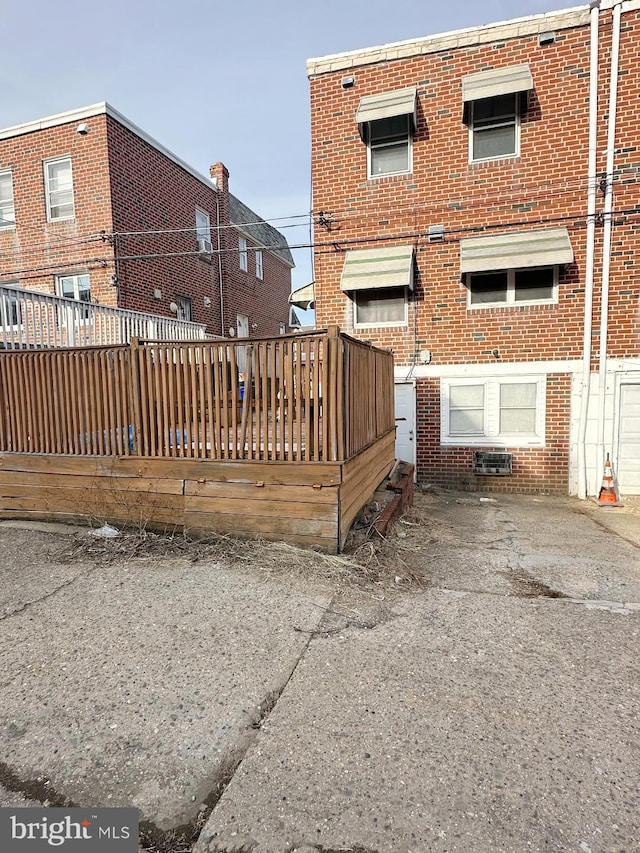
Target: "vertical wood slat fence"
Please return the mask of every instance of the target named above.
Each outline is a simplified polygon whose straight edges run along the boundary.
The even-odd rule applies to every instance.
[[[333,462],[348,459],[394,428],[393,355],[360,342],[331,327],[328,331],[269,339],[152,343],[93,348],[0,352],[0,452],[229,460]]]

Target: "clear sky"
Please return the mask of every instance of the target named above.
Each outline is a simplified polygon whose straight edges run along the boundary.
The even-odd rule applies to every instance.
[[[232,0],[222,3],[217,0],[109,0],[103,3],[74,0],[0,0],[0,30],[3,47],[0,74],[0,124],[2,128],[105,100],[205,176],[211,163],[222,160],[230,171],[232,193],[283,231],[292,245],[309,243],[309,221],[279,219],[307,214],[310,208],[310,143],[306,59],[540,13],[572,5],[559,0],[450,0],[446,2],[407,0],[322,0],[316,3],[303,0]],[[310,282],[312,274],[310,249],[295,249],[294,288]]]

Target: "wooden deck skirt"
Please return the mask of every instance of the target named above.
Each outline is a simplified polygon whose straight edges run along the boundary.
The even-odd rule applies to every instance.
[[[174,530],[203,531],[289,541],[334,552],[342,549],[350,524],[393,465],[395,432],[393,356],[331,328],[302,335],[284,335],[277,338],[178,342],[139,342],[118,346],[0,352],[0,517],[79,518]]]
[[[394,465],[394,431],[390,431],[348,461],[331,463],[234,460],[219,461],[178,458],[119,457],[21,453],[0,453],[0,518],[22,518],[59,521],[88,520],[95,524],[110,523],[154,529],[185,531],[197,534],[215,532],[242,537],[282,540],[335,554],[342,549],[351,523]]]

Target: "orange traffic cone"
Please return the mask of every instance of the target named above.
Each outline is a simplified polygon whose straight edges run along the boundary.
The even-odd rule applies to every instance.
[[[601,506],[614,507],[623,506],[620,497],[617,486],[614,479],[612,467],[610,459],[608,452],[604,467],[604,472],[602,485],[596,503]]]

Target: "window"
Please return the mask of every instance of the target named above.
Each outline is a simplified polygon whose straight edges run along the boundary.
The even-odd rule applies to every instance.
[[[19,294],[7,289],[2,291],[0,302],[0,326],[5,329],[10,328],[18,328],[21,324],[21,315]],[[18,282],[6,283],[5,287],[18,287]]]
[[[4,171],[0,173],[0,228],[7,228],[15,226],[15,213],[12,176],[11,171]]]
[[[174,299],[177,306],[176,316],[178,320],[187,321],[192,321],[192,301],[190,298],[182,296],[178,296]]]
[[[263,255],[262,250],[257,249],[255,253],[256,273],[256,277],[259,279],[263,279]]]
[[[45,190],[48,221],[55,221],[73,219],[75,215],[71,158],[64,158],[45,162],[44,166],[45,174]]]
[[[394,287],[354,291],[351,295],[354,305],[354,323],[356,327],[363,326],[378,326],[403,325],[407,323],[407,289]]]
[[[248,260],[247,243],[245,238],[239,237],[238,245],[239,247],[239,267],[241,271],[247,272],[248,268]]]
[[[83,303],[91,303],[90,278],[89,274],[77,274],[79,275],[58,276],[56,284],[56,291],[59,296],[76,300]],[[88,321],[90,309],[87,307],[82,307],[79,312],[79,320]]]
[[[196,231],[198,250],[202,252],[211,253],[212,249],[210,223],[210,217],[208,213],[196,207],[195,215]]]
[[[474,101],[469,105],[470,113],[469,133],[470,137],[470,161],[502,158],[519,154],[519,92]]]
[[[374,177],[412,172],[412,152],[410,124],[410,117],[406,115],[401,115],[369,122],[368,169],[369,177]]]
[[[501,305],[552,303],[557,300],[558,266],[531,268],[493,272],[467,273],[468,307],[487,307]]]
[[[368,178],[372,178],[390,175],[411,173],[412,169],[412,138],[417,126],[417,86],[362,97],[355,113],[361,138],[367,145]]]
[[[441,387],[441,440],[443,444],[463,446],[483,445],[504,446],[544,446],[545,434],[546,381],[543,376],[526,377],[506,377],[487,379],[443,379]]]

